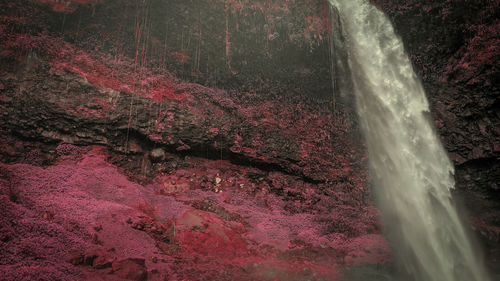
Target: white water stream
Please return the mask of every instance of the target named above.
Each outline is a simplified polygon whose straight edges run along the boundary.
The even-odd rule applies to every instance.
[[[336,8],[340,15],[343,30],[346,35],[346,41],[358,113],[362,129],[368,146],[371,174],[375,184],[375,192],[378,206],[382,213],[382,218],[387,226],[387,234],[394,249],[395,257],[409,275],[419,281],[485,281],[489,280],[479,257],[476,253],[460,220],[453,202],[450,190],[454,188],[453,167],[431,123],[429,116],[429,106],[421,83],[414,72],[401,40],[395,33],[391,23],[385,15],[366,0],[328,0]]]

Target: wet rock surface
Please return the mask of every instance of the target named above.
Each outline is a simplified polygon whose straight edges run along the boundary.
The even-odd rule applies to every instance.
[[[143,68],[136,74],[132,65],[94,56],[52,35],[35,33],[25,36],[19,23],[8,18],[3,25],[12,28],[12,33],[2,34],[5,41],[0,77],[3,87],[1,93],[1,198],[7,203],[2,205],[2,264],[0,273],[8,279],[119,280],[335,280],[342,275],[342,267],[349,265],[386,263],[391,259],[387,243],[380,233],[377,212],[370,201],[364,150],[356,135],[356,125],[351,119],[352,111],[346,107],[333,114],[328,107],[305,97],[285,98],[277,96],[265,97],[251,92],[233,93],[182,81],[164,71],[159,74]],[[32,244],[33,238],[39,246],[26,251]],[[35,230],[30,224],[31,220],[39,225]],[[20,61],[11,57],[18,53]],[[32,47],[23,50],[24,43]]]
[[[410,55],[416,70],[424,83],[430,103],[433,118],[444,145],[455,165],[456,170],[455,174],[457,194],[469,211],[468,216],[472,216],[477,234],[485,244],[484,247],[489,254],[487,258],[491,263],[498,263],[498,232],[500,224],[500,196],[498,185],[500,174],[498,145],[500,138],[500,120],[498,68],[500,58],[499,43],[499,1],[476,1],[472,3],[461,1],[424,2],[416,1],[396,1],[372,0],[392,19],[396,30],[401,36]],[[494,266],[497,273],[499,267]]]

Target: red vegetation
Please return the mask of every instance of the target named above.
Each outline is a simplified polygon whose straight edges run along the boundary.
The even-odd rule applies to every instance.
[[[94,5],[98,3],[104,1],[102,0],[35,0],[38,2],[50,6],[53,11],[58,12],[71,13],[75,11],[77,9],[78,5],[87,5],[89,4]]]
[[[6,263],[0,269],[3,277],[22,279],[100,280],[109,275],[136,280],[162,280],[168,276],[169,280],[289,280],[295,276],[302,276],[316,280],[335,280],[339,275],[339,266],[379,263],[389,261],[388,248],[380,234],[362,234],[376,223],[376,214],[370,209],[356,210],[345,205],[330,216],[322,218],[305,210],[286,211],[288,203],[286,197],[269,194],[267,180],[254,180],[252,169],[231,164],[224,161],[213,161],[193,158],[186,161],[184,169],[177,169],[174,173],[157,178],[158,184],[144,186],[130,182],[116,167],[106,162],[101,148],[80,148],[70,145],[60,145],[57,149],[59,156],[53,165],[45,168],[24,164],[0,165],[1,235],[2,246],[7,248],[0,256]],[[288,181],[289,185],[298,184],[286,176],[277,173],[265,177],[273,182]],[[365,221],[353,218],[366,212],[374,214]],[[178,185],[176,195],[161,191]],[[307,186],[301,192],[315,192]]]
[[[23,17],[3,17],[0,23],[0,38],[4,43],[2,50],[2,57],[14,57],[21,61],[29,63],[36,63],[35,57],[40,55],[52,65],[52,71],[59,72],[68,71],[82,76],[92,84],[104,90],[124,91],[133,93],[160,101],[170,100],[179,101],[184,101],[189,98],[184,94],[176,94],[172,87],[177,80],[165,71],[159,71],[154,72],[148,69],[142,68],[137,69],[137,62],[121,56],[115,57],[98,53],[92,55],[75,47],[59,38],[51,36],[45,32],[37,34],[7,33],[7,27],[15,27],[20,24],[26,24],[29,20]]]
[[[145,140],[126,139],[127,155],[117,154],[119,147],[98,147],[61,144],[45,153],[40,148],[13,141],[1,131],[1,155],[23,155],[17,164],[0,164],[0,244],[1,275],[10,280],[117,280],[121,278],[138,280],[337,280],[343,267],[390,262],[389,247],[379,232],[378,213],[369,201],[364,149],[351,133],[356,130],[346,110],[333,113],[319,104],[264,97],[251,93],[232,93],[181,82],[166,71],[143,68],[137,59],[97,52],[87,52],[45,31],[26,33],[22,26],[37,25],[27,16],[4,16],[0,18],[1,60],[28,70],[47,67],[49,74],[83,86],[74,88],[89,96],[82,102],[56,97],[61,116],[69,116],[83,123],[92,120],[103,123],[119,109],[113,97],[121,92],[130,92],[147,101],[155,115],[149,124],[140,123],[135,129]],[[78,5],[97,1],[42,1],[59,11],[70,12]],[[196,149],[220,153],[220,160],[183,156]],[[286,2],[267,2],[267,6],[251,5],[250,9],[266,9],[282,13],[287,9]],[[318,18],[307,18],[311,34],[324,32],[324,22]],[[189,60],[187,54],[170,53],[181,65]],[[173,154],[162,151],[155,154],[149,146],[168,147]],[[133,112],[131,103],[127,130],[131,128]],[[2,108],[11,99],[2,93]],[[154,172],[150,179],[144,176],[148,167]],[[227,5],[239,7],[236,1],[228,1]],[[0,91],[13,85],[0,85]]]
[[[472,217],[471,216],[470,220],[472,224],[477,230],[480,234],[482,236],[489,241],[500,242],[500,227],[496,226],[489,225],[484,221],[480,219]]]

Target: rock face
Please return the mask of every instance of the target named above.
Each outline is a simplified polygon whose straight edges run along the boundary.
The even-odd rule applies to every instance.
[[[459,170],[468,166],[474,166],[474,162],[478,163],[496,160],[499,155],[499,115],[498,62],[500,58],[499,40],[498,1],[476,1],[471,4],[464,1],[446,1],[426,4],[415,1],[407,1],[403,4],[390,1],[373,1],[383,9],[393,21],[398,32],[403,39],[413,61],[416,70],[422,78],[432,105],[435,122],[452,159]],[[489,180],[491,190],[499,189],[494,183],[496,178],[491,174]],[[497,163],[490,168],[499,168]]]
[[[0,1],[0,202],[0,275],[9,279],[112,280],[334,280],[343,275],[364,280],[384,277],[370,266],[390,262],[389,248],[379,231],[378,214],[371,201],[363,148],[348,95],[332,109],[329,51],[330,13],[325,1],[199,1],[197,5],[175,0],[160,1],[96,0],[63,1],[41,0],[33,1]],[[426,87],[432,107],[432,117],[456,166],[457,185],[470,209],[473,225],[491,250],[489,260],[494,265],[500,234],[498,179],[499,134],[498,113],[498,1],[423,3],[416,1],[373,1],[392,18]]]
[[[202,0],[192,3],[181,0],[152,0],[139,2],[131,0],[69,1],[69,9],[51,17],[53,24],[49,28],[58,32],[63,31],[66,38],[75,42],[84,48],[94,50],[97,46],[99,50],[137,59],[138,66],[165,68],[184,80],[212,87],[242,91],[282,92],[299,93],[326,98],[331,96],[329,65],[325,62],[329,57],[328,49],[329,11],[326,1],[313,1],[283,0],[270,2],[265,0],[249,1]],[[57,3],[48,3],[52,9],[60,10]]]
[[[60,1],[1,3],[0,38],[3,42],[0,53],[0,129],[0,207],[1,230],[0,275],[7,280],[279,280],[337,280],[344,267],[368,266],[390,262],[389,248],[379,229],[378,213],[371,203],[365,166],[366,154],[358,139],[351,109],[339,106],[335,113],[326,105],[304,96],[264,94],[253,91],[230,92],[180,80],[164,69],[149,68],[127,59],[65,40],[55,32],[60,13],[78,13],[80,6],[69,3],[61,11]],[[117,3],[93,2],[96,9],[113,7]]]
[[[423,80],[431,105],[432,115],[443,142],[456,168],[456,180],[458,191],[473,216],[477,217],[476,224],[484,241],[489,241],[487,247],[498,247],[500,218],[500,192],[498,184],[500,180],[499,148],[500,136],[500,98],[499,80],[500,42],[499,1],[445,1],[437,2],[372,0],[392,19],[397,31],[401,36],[412,59],[415,69]]]

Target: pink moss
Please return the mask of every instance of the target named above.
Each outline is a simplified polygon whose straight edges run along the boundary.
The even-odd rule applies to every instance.
[[[212,213],[196,210],[186,212],[179,218],[175,221],[176,233],[175,238],[180,244],[184,251],[188,254],[192,251],[205,256],[214,256],[220,258],[227,258],[236,257],[246,254],[246,244],[240,236],[240,233],[244,232],[243,225],[229,222],[225,222]]]
[[[500,227],[492,226],[488,224],[484,221],[477,218],[471,217],[470,216],[470,221],[475,228],[476,228],[480,235],[491,241],[496,241],[496,242],[500,241]]]
[[[298,276],[310,279],[336,280],[342,266],[386,262],[389,251],[378,231],[378,214],[363,197],[367,192],[364,149],[350,134],[353,126],[343,111],[334,115],[326,108],[276,100],[264,100],[256,94],[234,97],[229,93],[179,81],[166,72],[137,67],[138,62],[119,56],[111,57],[98,52],[87,53],[60,39],[46,34],[5,34],[3,24],[21,24],[26,18],[1,19],[0,38],[5,42],[1,51],[16,55],[20,62],[26,61],[31,52],[36,52],[49,62],[53,72],[78,74],[87,82],[110,94],[114,91],[126,91],[157,101],[167,101],[183,105],[195,116],[191,118],[207,135],[206,144],[211,144],[225,154],[227,149],[249,160],[260,160],[263,164],[281,165],[282,170],[264,171],[251,167],[232,164],[224,158],[213,160],[186,157],[175,169],[165,169],[152,176],[151,184],[145,185],[134,183],[118,168],[107,162],[107,149],[98,146],[82,148],[66,145],[57,146],[57,161],[45,168],[27,164],[1,165],[0,170],[5,169],[15,175],[10,180],[20,191],[20,202],[1,204],[10,207],[0,215],[3,222],[13,218],[21,229],[5,222],[5,233],[13,233],[14,243],[9,244],[9,264],[0,272],[19,279],[28,276],[33,279],[96,280],[114,274],[111,260],[144,259],[150,276],[167,276],[172,280],[290,280]],[[189,140],[166,134],[181,117],[176,110],[159,113],[154,132],[147,136],[154,142],[171,145],[179,151],[190,149]],[[102,98],[89,99],[89,107],[60,104],[65,110],[89,118],[103,118],[116,109],[114,104]],[[283,1],[256,3],[229,0],[227,4],[236,10],[245,8],[286,12],[287,4]],[[321,18],[308,18],[309,31],[320,39],[325,23]],[[99,269],[92,263],[85,265],[77,262],[82,256],[99,258]],[[181,65],[189,59],[184,53],[172,54]],[[139,145],[130,140],[130,152],[142,152]],[[30,235],[31,223],[36,224],[37,233]],[[37,152],[26,158],[34,164]],[[2,193],[7,189],[3,182]],[[96,250],[89,254],[87,248]]]
[[[298,192],[306,201],[290,202],[284,197],[269,193],[268,181],[256,179],[253,175],[261,173],[256,169],[231,164],[227,161],[193,158],[187,159],[184,165],[168,174],[157,175],[152,185],[144,186],[130,182],[116,167],[106,162],[107,153],[103,147],[81,148],[69,145],[61,145],[57,148],[58,160],[53,166],[43,168],[25,164],[1,165],[1,170],[7,170],[11,175],[7,181],[0,181],[3,193],[7,182],[15,183],[20,195],[19,203],[8,203],[12,212],[20,208],[25,213],[21,215],[1,214],[0,219],[11,217],[22,219],[16,223],[25,228],[28,218],[46,227],[52,227],[55,234],[35,233],[39,247],[30,246],[28,230],[16,229],[8,230],[9,224],[4,224],[3,234],[17,232],[14,245],[10,241],[7,247],[31,247],[30,252],[11,255],[8,267],[3,267],[5,276],[15,276],[23,262],[33,267],[23,269],[21,276],[51,276],[56,279],[89,280],[110,272],[106,268],[94,270],[89,267],[73,267],[67,260],[79,261],[74,252],[86,256],[85,249],[95,248],[103,259],[143,258],[150,275],[163,274],[189,280],[215,279],[222,280],[269,280],[269,275],[278,280],[288,280],[294,276],[314,276],[333,281],[339,276],[339,268],[345,263],[351,265],[389,261],[383,238],[376,234],[377,216],[373,209],[344,206],[339,204],[324,218],[305,206],[321,206],[313,201],[317,194],[312,184],[302,183],[295,178],[276,171],[266,176],[275,188],[285,188],[285,193]],[[40,256],[52,263],[42,265],[47,271],[41,271],[30,258]],[[222,270],[229,272],[227,279],[220,275]],[[326,196],[323,200],[336,200]],[[290,211],[291,204],[298,204]],[[311,257],[309,250],[316,253]]]
[[[77,9],[78,5],[83,5],[90,4],[94,5],[103,1],[104,0],[35,0],[39,3],[49,5],[52,10],[56,12],[71,13],[75,11]]]
[[[123,58],[116,58],[96,52],[96,54],[92,55],[71,45],[60,38],[52,37],[46,33],[42,33],[37,35],[0,32],[0,39],[4,40],[3,48],[3,52],[9,52],[11,57],[16,55],[21,61],[25,60],[28,53],[35,50],[44,56],[49,62],[52,68],[52,71],[61,73],[67,71],[80,75],[93,85],[104,90],[126,91],[159,101],[164,101],[171,100],[179,102],[184,102],[191,98],[185,93],[176,93],[174,87],[177,83],[175,78],[165,71],[158,73],[154,73],[150,70],[145,68],[136,69],[136,62]],[[3,18],[3,21],[12,24],[19,24],[9,18]],[[95,115],[89,111],[88,115]]]

